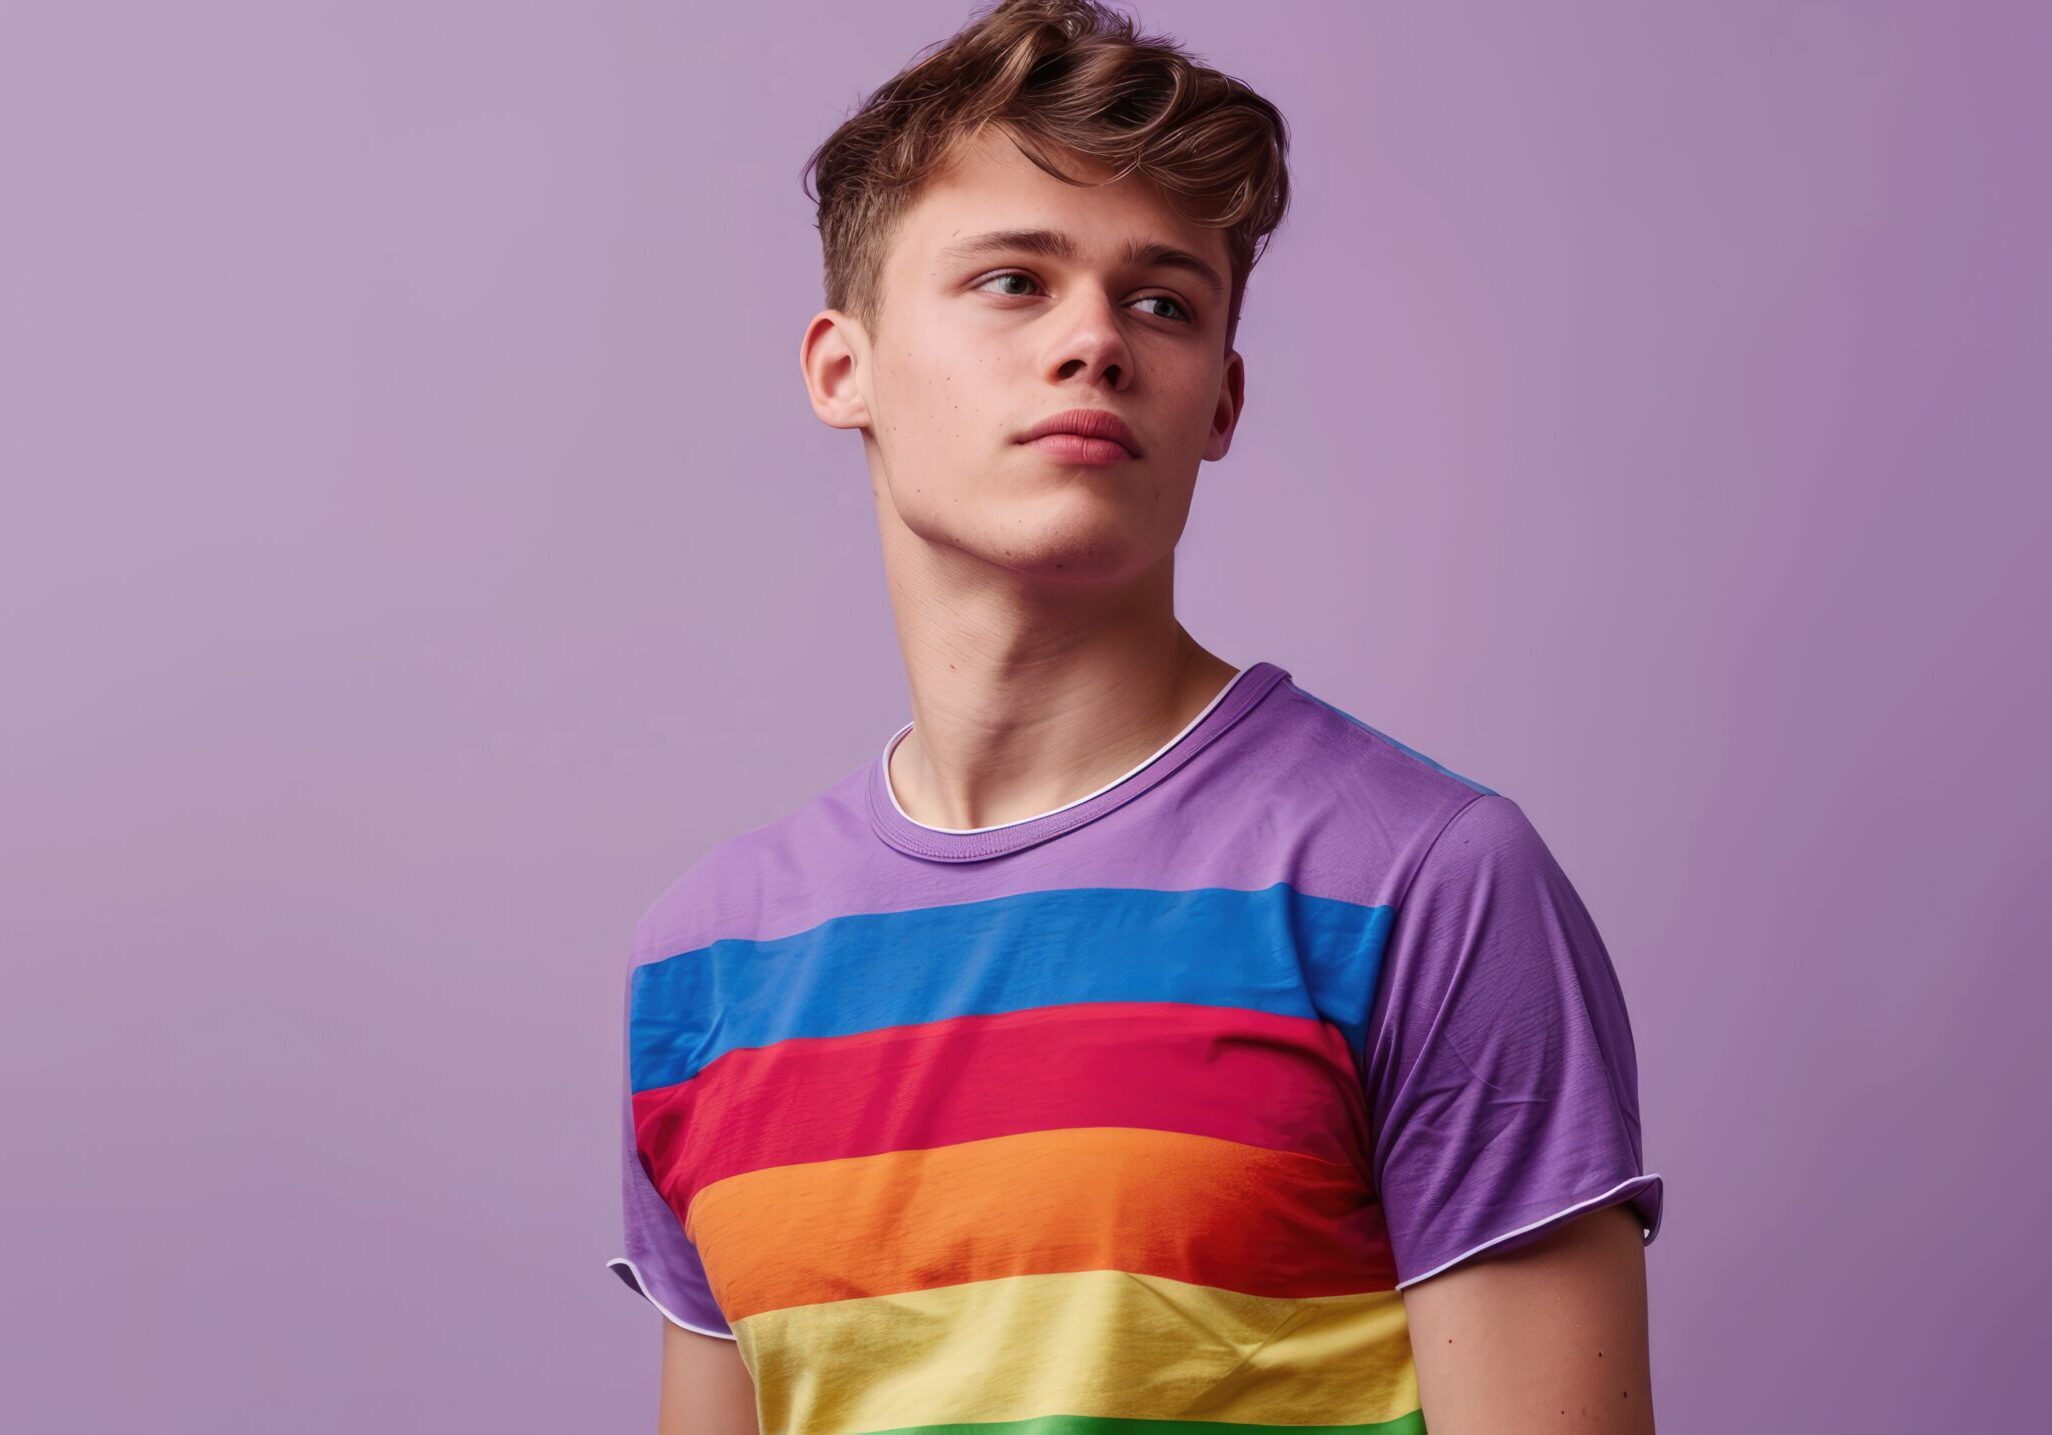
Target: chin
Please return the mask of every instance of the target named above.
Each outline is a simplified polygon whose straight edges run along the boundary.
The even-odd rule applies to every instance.
[[[961,545],[989,562],[1023,574],[1068,581],[1111,581],[1132,577],[1152,566],[1174,541],[1140,530],[1099,508],[1093,513],[1041,514],[993,532],[980,533]]]

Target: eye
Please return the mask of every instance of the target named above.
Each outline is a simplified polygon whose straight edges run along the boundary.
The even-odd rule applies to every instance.
[[[1180,301],[1168,295],[1149,295],[1133,302],[1144,304],[1159,303],[1168,305],[1176,312],[1165,314],[1157,314],[1153,317],[1170,319],[1182,323],[1193,323],[1194,319]],[[1016,280],[1034,288],[1038,288],[1038,281],[1028,274],[1018,271],[1004,271],[988,276],[976,284],[975,288],[981,291],[988,291],[988,286],[1002,282]],[[1005,292],[1005,297],[1025,297],[1025,291],[1013,290]]]
[[[992,275],[976,284],[978,289],[983,289],[992,284],[1009,280],[1018,280],[1030,285],[1037,285],[1037,281],[1033,280],[1030,276],[1018,271],[1007,271]],[[1008,292],[1007,297],[1023,297],[1022,292],[1016,290]]]
[[[1186,323],[1192,322],[1192,317],[1179,301],[1167,295],[1144,296],[1139,303],[1161,303],[1169,305],[1178,312],[1168,315],[1160,315],[1157,317],[1174,318]]]

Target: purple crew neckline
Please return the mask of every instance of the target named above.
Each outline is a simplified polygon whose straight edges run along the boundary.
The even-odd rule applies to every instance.
[[[975,830],[945,830],[918,823],[900,811],[889,786],[888,761],[891,751],[914,724],[900,726],[870,765],[867,790],[869,814],[875,831],[887,844],[909,855],[936,861],[973,861],[998,856],[1046,841],[1103,816],[1158,785],[1229,729],[1290,673],[1270,662],[1256,662],[1241,670],[1214,699],[1212,705],[1165,748],[1107,788],[1081,800],[1016,822]]]

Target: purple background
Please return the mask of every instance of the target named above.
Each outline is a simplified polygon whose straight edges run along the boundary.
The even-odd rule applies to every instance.
[[[969,15],[959,4],[52,4],[12,15],[0,60],[4,664],[6,1245],[1,1409],[36,1432],[652,1429],[659,1320],[602,1265],[617,1249],[618,986],[640,909],[709,844],[789,809],[868,758],[908,715],[858,442],[811,417],[795,363],[819,268],[799,164],[863,92]],[[1145,4],[1138,13],[1276,99],[1295,125],[1296,208],[1249,292],[1249,406],[1231,458],[1204,470],[1180,568],[1184,621],[1224,657],[1280,662],[1307,688],[1522,802],[1596,912],[1633,1007],[1649,1165],[1668,1178],[1667,1226],[1649,1254],[1662,1431],[2016,1429],[2044,1408],[2046,649],[2048,287],[2043,8],[1934,4]]]

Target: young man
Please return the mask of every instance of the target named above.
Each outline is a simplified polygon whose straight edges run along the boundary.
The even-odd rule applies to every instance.
[[[1248,271],[1286,206],[1285,126],[1267,101],[1094,4],[1003,4],[875,94],[815,155],[829,307],[809,324],[799,358],[819,418],[862,434],[914,715],[873,757],[803,808],[715,847],[653,904],[638,926],[627,996],[626,1252],[613,1267],[667,1316],[661,1428],[691,1434],[1302,1429],[1403,1432],[1651,1431],[1643,1246],[1659,1228],[1662,1179],[1642,1170],[1634,1052],[1620,987],[1588,912],[1518,806],[1317,699],[1271,662],[1237,667],[1202,649],[1173,614],[1173,559],[1201,460],[1224,458],[1246,394],[1233,336]]]

